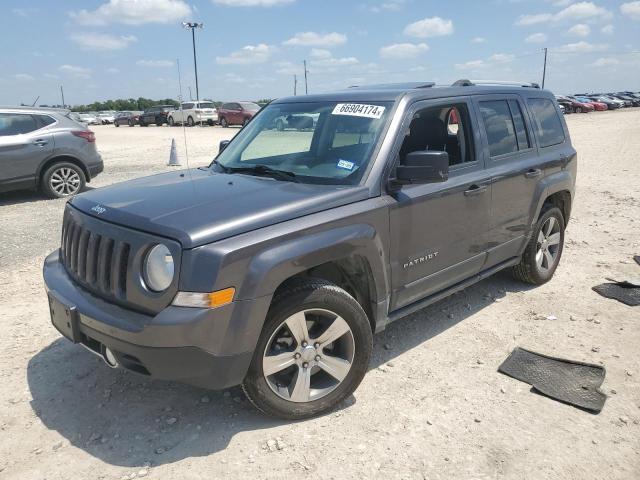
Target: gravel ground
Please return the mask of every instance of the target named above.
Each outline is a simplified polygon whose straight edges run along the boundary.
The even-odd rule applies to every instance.
[[[5,326],[0,342],[0,430],[0,478],[20,479],[223,478],[295,478],[538,479],[640,479],[640,310],[600,297],[590,290],[608,276],[618,278],[640,277],[640,268],[631,258],[640,252],[640,109],[566,117],[579,155],[578,191],[562,261],[553,281],[539,288],[527,288],[501,273],[391,326],[376,338],[370,371],[355,394],[335,412],[313,420],[292,423],[265,418],[253,410],[238,388],[212,393],[188,386],[157,381],[109,368],[85,350],[62,339],[50,324],[41,275],[43,257],[58,246],[64,201],[45,200],[32,192],[0,195],[0,314]],[[606,365],[607,376],[602,389],[609,395],[603,411],[596,416],[530,392],[530,386],[497,373],[497,367],[517,344],[550,355]],[[94,127],[106,168],[91,186],[98,187],[138,176],[165,171],[173,136],[184,164],[184,143],[180,127],[118,128]],[[216,127],[187,129],[191,166],[204,165],[211,159],[219,141],[237,132]]]

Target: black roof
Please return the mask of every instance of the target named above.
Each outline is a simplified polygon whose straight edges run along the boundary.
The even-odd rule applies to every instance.
[[[272,103],[289,103],[331,101],[359,102],[364,101],[395,101],[404,96],[408,96],[414,99],[422,99],[476,95],[520,93],[526,88],[529,93],[536,92],[542,92],[536,84],[512,82],[480,82],[465,80],[460,80],[451,85],[439,86],[432,82],[415,82],[374,85],[355,86],[339,91],[310,95],[286,97],[276,100]]]

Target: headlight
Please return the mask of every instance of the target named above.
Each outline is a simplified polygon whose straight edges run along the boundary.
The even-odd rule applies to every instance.
[[[159,244],[153,247],[147,254],[146,258],[143,265],[143,279],[147,287],[151,290],[157,292],[161,292],[167,289],[172,283],[174,275],[174,262],[172,254],[165,245]]]

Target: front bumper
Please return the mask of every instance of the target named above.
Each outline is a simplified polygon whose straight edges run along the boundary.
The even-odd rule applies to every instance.
[[[54,326],[67,338],[88,348],[99,355],[107,348],[112,351],[121,366],[129,370],[159,379],[177,381],[211,389],[221,389],[240,384],[247,372],[262,325],[270,300],[266,297],[248,301],[240,301],[215,309],[190,308],[169,306],[154,316],[141,313],[107,302],[78,286],[67,273],[60,261],[57,250],[45,259],[43,272],[46,289],[52,306],[52,298],[72,311],[75,321],[73,334],[65,327],[53,322]]]

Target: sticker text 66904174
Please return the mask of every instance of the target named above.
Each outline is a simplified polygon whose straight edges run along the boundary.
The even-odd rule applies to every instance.
[[[342,115],[362,117],[376,119],[380,119],[385,110],[385,107],[376,105],[358,104],[354,104],[348,103],[346,104],[338,103],[331,114],[338,115]]]

